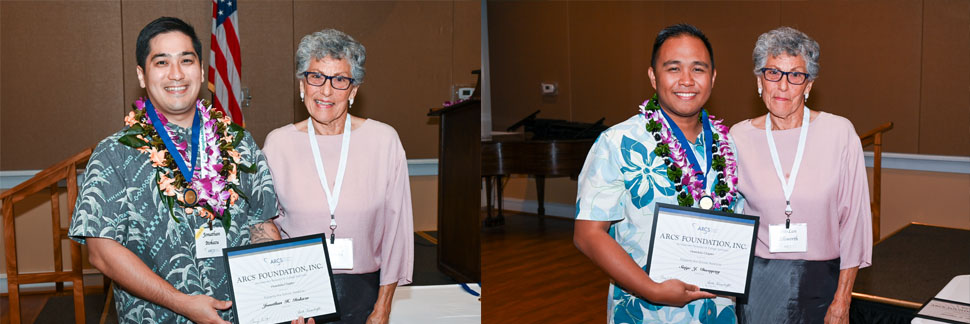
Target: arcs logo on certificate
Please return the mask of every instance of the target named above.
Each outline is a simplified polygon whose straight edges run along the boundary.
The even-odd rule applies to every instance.
[[[721,295],[746,298],[749,291],[755,243],[759,221],[759,217],[657,203],[655,209],[650,248],[647,259],[646,267],[648,275],[657,283],[670,279],[678,279],[686,283],[699,286],[702,290]]]
[[[226,249],[222,250],[231,282],[232,309],[239,324],[287,323],[301,316],[305,318],[315,318],[319,321],[334,321],[340,318],[332,269],[323,234],[305,236]]]

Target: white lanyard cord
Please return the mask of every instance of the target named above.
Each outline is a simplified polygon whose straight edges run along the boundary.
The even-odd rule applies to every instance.
[[[781,182],[785,196],[786,204],[785,215],[786,213],[786,228],[790,228],[790,218],[792,211],[790,202],[795,183],[802,159],[808,131],[810,119],[810,110],[806,105],[803,109],[803,116],[798,145],[794,163],[788,180],[785,179],[782,169],[775,143],[771,134],[771,118],[770,113],[766,115],[765,126],[765,132],[771,155],[773,164],[780,182]]]
[[[331,219],[330,223],[331,235],[331,243],[335,240],[334,232],[337,226],[334,215],[338,203],[345,172],[351,134],[351,117],[347,113],[343,132],[340,158],[333,191],[330,190],[327,177],[320,154],[314,130],[312,117],[308,118],[307,127],[307,132],[311,149],[320,183],[327,197]]]

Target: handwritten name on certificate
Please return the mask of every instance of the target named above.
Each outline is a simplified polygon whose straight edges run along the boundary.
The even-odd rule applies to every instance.
[[[232,284],[233,308],[240,324],[289,322],[301,316],[305,318],[324,315],[337,318],[338,308],[332,278],[332,272],[329,266],[322,235],[310,236],[259,244],[247,247],[227,249],[225,253]]]
[[[677,279],[717,294],[736,296],[744,296],[748,292],[758,218],[753,216],[732,214],[663,204],[658,204],[655,214],[652,241],[647,263],[647,272],[654,281],[659,282],[671,279]]]

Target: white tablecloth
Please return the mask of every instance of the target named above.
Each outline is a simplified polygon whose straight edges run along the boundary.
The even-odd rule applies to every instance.
[[[473,323],[481,323],[481,303],[477,297],[464,290],[459,284],[453,285],[425,286],[405,286],[397,287],[394,296],[390,318],[390,324],[431,323],[454,323],[458,324]],[[481,289],[477,284],[468,284],[472,289],[480,293]]]

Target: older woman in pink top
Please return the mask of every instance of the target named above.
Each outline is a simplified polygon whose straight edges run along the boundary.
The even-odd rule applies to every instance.
[[[738,149],[739,188],[746,200],[745,213],[761,217],[749,299],[741,311],[747,323],[848,323],[852,287],[858,270],[871,264],[872,237],[867,177],[861,144],[851,122],[840,116],[809,109],[805,104],[818,73],[819,44],[800,31],[787,27],[782,27],[760,35],[753,54],[758,92],[769,111],[766,115],[743,121],[733,126],[730,132]]]
[[[329,29],[304,36],[295,55],[300,96],[311,118],[278,128],[268,134],[263,150],[270,168],[278,195],[280,215],[275,221],[285,238],[324,233],[327,237],[341,314],[341,323],[387,323],[393,296],[396,286],[411,283],[413,263],[413,225],[408,173],[405,153],[396,131],[389,125],[373,120],[350,115],[350,110],[364,77],[365,48],[351,37],[340,31]]]

